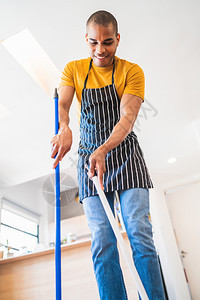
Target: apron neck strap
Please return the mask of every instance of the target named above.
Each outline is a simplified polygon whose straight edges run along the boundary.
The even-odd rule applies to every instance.
[[[89,69],[87,75],[85,79],[84,86],[84,90],[86,88],[86,84],[88,79],[89,72],[92,66],[92,58],[90,61]]]
[[[87,75],[85,79],[84,86],[84,90],[86,87],[86,86],[88,78],[89,73],[92,66],[92,61],[93,61],[91,57],[89,68]],[[115,57],[114,57],[113,61],[114,67],[113,65],[112,79],[112,84],[114,84],[114,79],[115,65]]]
[[[114,56],[113,62],[114,66],[113,66],[112,79],[112,84],[114,84],[114,79],[115,65],[115,58]]]

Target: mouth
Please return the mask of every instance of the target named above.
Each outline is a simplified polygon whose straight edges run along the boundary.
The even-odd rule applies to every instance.
[[[101,61],[105,60],[108,56],[108,55],[104,57],[95,56],[94,54],[95,58],[96,58]]]

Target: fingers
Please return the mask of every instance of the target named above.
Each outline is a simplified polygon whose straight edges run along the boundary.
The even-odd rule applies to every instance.
[[[61,160],[67,153],[68,152],[69,152],[71,148],[72,147],[70,147],[66,149],[62,155],[62,156]]]
[[[103,175],[105,171],[103,172],[101,168],[97,170],[95,167],[95,171],[97,171],[98,180],[99,180],[101,188],[103,189],[101,190],[104,190],[103,181]],[[88,174],[88,175],[91,180],[92,178],[94,175],[94,173],[93,175],[90,171]]]
[[[66,154],[66,153],[70,151],[71,147],[71,143],[72,144],[70,139],[69,137],[69,141],[67,137],[69,136],[62,136],[58,134],[54,136],[51,141],[51,158],[55,158],[53,165],[53,169],[55,169],[56,168],[58,164]]]
[[[64,150],[63,149],[61,146],[56,157],[53,164],[53,168],[54,170],[57,166],[59,162],[60,162],[67,152],[70,152],[68,151],[72,148],[70,146],[68,149]]]
[[[53,168],[54,170],[57,166],[59,162],[60,160],[61,162],[61,156],[62,158],[61,153],[62,152],[58,152],[58,154],[55,159],[53,164]]]
[[[103,181],[103,175],[104,173],[101,168],[100,170],[99,168],[98,173],[98,177],[102,190],[104,190]]]
[[[104,166],[100,166],[96,167],[97,164],[92,160],[90,162],[90,169],[88,171],[88,175],[91,180],[92,178],[95,174],[95,170],[97,173],[98,179],[100,183],[102,190],[104,190],[103,181],[103,174],[104,174],[106,170],[105,170]],[[88,170],[87,164],[86,167]]]
[[[54,145],[53,147],[52,145],[51,154],[51,158],[54,158],[56,155],[58,151],[58,145]]]
[[[90,167],[88,175],[90,178],[94,176],[95,172],[95,165],[96,165],[94,160],[90,160]]]
[[[54,136],[50,143],[51,145],[51,158],[54,158],[57,153],[59,148],[59,144],[57,142],[57,136]]]

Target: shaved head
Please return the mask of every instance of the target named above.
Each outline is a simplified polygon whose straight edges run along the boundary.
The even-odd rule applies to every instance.
[[[86,26],[86,30],[88,33],[88,26],[92,23],[96,25],[107,27],[108,26],[111,24],[113,25],[113,29],[115,33],[116,37],[118,33],[118,26],[117,21],[114,16],[110,13],[106,11],[102,10],[99,10],[91,15],[87,21]]]

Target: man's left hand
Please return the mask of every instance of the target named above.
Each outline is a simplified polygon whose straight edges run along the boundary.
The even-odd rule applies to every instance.
[[[104,190],[103,183],[103,174],[104,174],[106,170],[105,165],[105,159],[107,152],[106,152],[100,147],[92,153],[89,158],[90,165],[90,169],[89,170],[88,175],[90,179],[95,175],[95,170],[97,173],[97,174],[102,190]]]

